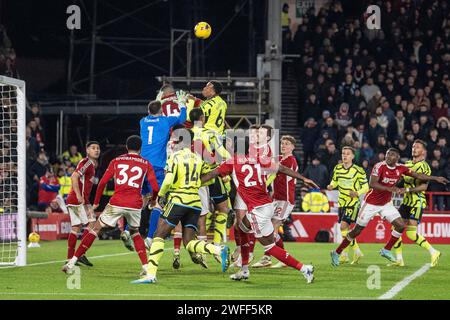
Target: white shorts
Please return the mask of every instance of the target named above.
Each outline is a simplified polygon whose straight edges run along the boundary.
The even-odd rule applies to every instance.
[[[237,210],[242,210],[246,211],[248,210],[247,206],[243,200],[240,196],[238,192],[236,192],[235,200],[234,205],[234,209]]]
[[[272,218],[274,213],[274,209],[273,202],[265,205],[254,208],[251,213],[247,213],[246,215],[251,225],[252,229],[255,233],[255,237],[258,238],[268,236],[274,232],[273,224],[272,223]]]
[[[89,212],[94,212],[91,210],[86,210],[86,207],[91,208],[91,205],[76,205],[78,206],[72,205],[67,205],[67,209],[70,217],[71,222],[71,226],[84,225],[88,224],[90,222],[94,222],[96,221],[95,214],[93,215]]]
[[[202,208],[200,215],[201,216],[207,215],[210,211],[210,204],[211,204],[209,191],[209,187],[208,186],[204,186],[199,188],[198,193],[200,197]]]
[[[391,223],[398,218],[401,218],[399,211],[395,208],[392,202],[386,204],[381,206],[369,204],[365,202],[363,202],[358,214],[358,218],[356,223],[361,226],[365,227],[373,217],[377,214],[389,221]]]
[[[290,202],[281,200],[274,200],[273,205],[274,203],[274,212],[273,219],[283,221],[287,219],[291,213],[294,207]]]
[[[141,216],[141,209],[131,209],[111,206],[110,204],[107,204],[102,214],[100,215],[99,220],[105,225],[111,227],[115,227],[117,223],[120,218],[125,217],[129,226],[133,228],[139,228],[140,224]]]

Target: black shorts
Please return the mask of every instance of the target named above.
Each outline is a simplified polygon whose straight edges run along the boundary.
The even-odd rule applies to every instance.
[[[163,213],[163,217],[167,223],[175,228],[180,221],[183,228],[189,227],[197,231],[198,230],[197,226],[199,217],[201,212],[201,208],[197,208],[183,205],[175,203],[169,202],[164,208]]]
[[[214,182],[214,183],[208,186],[209,190],[210,196],[214,204],[218,204],[228,200],[228,194],[224,184],[221,178],[217,177]]]
[[[412,207],[402,204],[399,209],[399,212],[402,218],[406,220],[415,220],[419,222],[420,222],[421,218],[422,218],[423,210],[421,207]]]
[[[338,220],[339,224],[342,220],[343,221],[350,225],[351,224],[356,222],[358,215],[358,208],[354,206],[352,207],[339,207],[338,216],[339,218]]]

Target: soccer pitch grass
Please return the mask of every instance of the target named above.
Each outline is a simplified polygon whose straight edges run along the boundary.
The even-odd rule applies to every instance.
[[[248,281],[234,282],[229,279],[232,269],[225,274],[221,273],[220,266],[212,257],[208,256],[209,269],[206,270],[191,262],[187,252],[182,248],[182,267],[178,270],[172,269],[172,241],[167,241],[165,254],[160,264],[157,284],[145,285],[131,285],[130,281],[137,279],[140,271],[140,264],[136,253],[127,251],[120,241],[96,241],[87,255],[94,264],[92,268],[81,266],[81,289],[67,289],[68,276],[60,271],[66,255],[66,241],[41,242],[42,247],[28,250],[28,267],[0,268],[0,299],[139,299],[178,299],[195,300],[210,299],[214,300],[243,299],[261,300],[266,299],[344,299],[348,300],[365,299],[378,299],[401,281],[412,275],[430,261],[428,251],[414,245],[405,245],[403,252],[406,267],[387,267],[387,261],[377,253],[383,244],[360,244],[364,256],[358,265],[345,264],[334,269],[330,264],[329,252],[337,246],[333,244],[305,243],[287,243],[286,246],[290,253],[305,263],[314,263],[316,281],[308,286],[299,271],[290,268],[276,269],[251,269],[251,277]],[[442,255],[438,266],[430,269],[413,280],[396,295],[392,299],[450,299],[450,245],[436,245],[435,248],[441,251]],[[367,286],[368,279],[373,275],[368,272],[368,267],[374,265],[380,267],[380,288],[369,290]],[[257,260],[262,255],[262,247],[257,243],[255,251]]]

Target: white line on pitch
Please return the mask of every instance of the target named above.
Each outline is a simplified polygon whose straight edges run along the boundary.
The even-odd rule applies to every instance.
[[[189,294],[161,294],[141,293],[143,294],[135,293],[76,293],[78,292],[69,293],[41,292],[43,293],[35,292],[0,292],[0,296],[3,295],[13,295],[46,296],[95,296],[118,297],[145,297],[152,298],[150,297],[158,298],[158,297],[162,298],[166,297],[168,298],[173,297],[190,298],[200,298],[198,297],[207,298],[246,298],[244,299],[253,298],[267,298],[267,295],[254,295],[250,294],[240,295],[231,295]],[[310,296],[277,296],[277,298],[284,299],[322,299],[345,300],[363,300],[374,299],[374,297],[332,297]]]
[[[425,273],[430,269],[430,265],[428,262],[413,274],[407,277],[406,277],[401,281],[397,283],[397,284],[384,294],[377,299],[391,299],[394,297],[401,291],[410,283],[415,279],[419,277]]]

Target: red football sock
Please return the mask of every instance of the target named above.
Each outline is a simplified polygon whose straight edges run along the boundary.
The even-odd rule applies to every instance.
[[[90,228],[86,227],[83,232],[81,239],[83,239],[86,235],[87,234],[89,233],[89,229]]]
[[[254,252],[255,243],[256,241],[255,234],[253,233],[249,233],[247,234],[248,238],[249,248],[249,252],[252,253]]]
[[[284,245],[283,240],[279,234],[277,234],[275,239],[276,241],[276,245],[279,247],[284,249]]]
[[[288,252],[281,248],[275,245],[273,247],[268,250],[265,251],[265,254],[268,255],[275,257],[277,259],[287,265],[298,270],[302,268],[303,264],[291,256]]]
[[[353,240],[351,241],[346,238],[348,237],[345,237],[340,245],[336,250],[336,253],[341,254],[344,249],[350,245],[350,244]]]
[[[239,228],[238,228],[240,240],[241,242],[241,250],[242,266],[247,265],[248,265],[249,261],[250,247],[248,241],[248,233],[246,233]]]
[[[77,234],[70,232],[68,238],[68,248],[67,259],[71,259],[73,256],[74,255],[77,241]]]
[[[96,234],[90,232],[82,239],[81,243],[75,253],[75,256],[78,258],[85,254],[85,252],[89,249],[96,238]]]
[[[178,250],[179,252],[181,244],[182,240],[182,233],[175,232],[174,235],[174,250]]]
[[[391,250],[394,245],[402,235],[402,233],[395,231],[397,230],[392,230],[391,237],[387,244],[386,244],[384,248],[387,250]]]
[[[236,246],[241,246],[240,231],[241,231],[238,225],[236,223],[234,226],[234,234]]]
[[[145,244],[140,234],[139,233],[135,233],[137,234],[132,235],[132,237],[134,244],[135,249],[140,259],[142,265],[148,264],[147,257]]]

